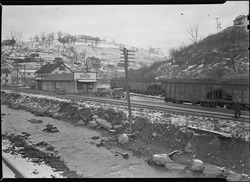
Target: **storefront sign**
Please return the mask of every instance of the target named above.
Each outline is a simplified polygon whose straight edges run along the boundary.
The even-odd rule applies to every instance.
[[[78,79],[92,80],[96,80],[96,73],[74,73],[74,78],[75,80]]]

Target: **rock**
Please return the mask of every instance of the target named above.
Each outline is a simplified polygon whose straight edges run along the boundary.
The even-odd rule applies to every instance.
[[[49,145],[45,147],[45,150],[50,150],[50,151],[54,150],[54,147],[50,145]]]
[[[184,165],[179,164],[174,162],[175,163],[166,163],[165,166],[167,169],[174,170],[184,170],[186,166]]]
[[[95,140],[101,138],[98,136],[92,136],[91,138]]]
[[[114,129],[118,131],[122,129],[124,127],[121,125],[116,125],[115,124]]]
[[[75,122],[75,126],[81,126],[85,125],[85,123],[81,118],[76,124]]]
[[[92,128],[94,128],[98,126],[98,124],[94,121],[89,121],[89,122],[88,126]]]
[[[118,137],[118,141],[121,145],[122,144],[128,143],[129,139],[128,135],[127,135],[124,133],[122,134]]]
[[[228,181],[240,181],[243,177],[243,175],[242,174],[232,173],[228,175],[226,179]]]
[[[53,133],[59,132],[59,130],[55,128],[52,128],[50,132]]]
[[[99,125],[106,129],[111,129],[112,127],[112,126],[107,120],[98,118],[97,117],[96,121]]]
[[[222,173],[222,171],[217,168],[217,167],[213,165],[207,164],[208,165],[204,165],[204,169],[203,172],[205,176],[210,177],[217,177],[221,175]]]
[[[188,153],[193,153],[192,147],[191,143],[187,143],[187,145],[185,147],[185,151]]]
[[[151,135],[154,137],[158,136],[157,135],[157,133],[155,132]]]
[[[27,120],[31,123],[36,123],[39,124],[44,122],[41,120],[33,119],[29,119],[31,120]]]
[[[46,130],[49,132],[52,130],[53,126],[54,125],[48,124],[46,126]]]
[[[93,114],[92,119],[96,120],[98,117],[97,115],[94,115]]]
[[[165,166],[167,162],[168,163],[174,163],[174,161],[170,159],[168,155],[166,154],[155,154],[154,153],[153,158],[154,163],[160,166]]]
[[[202,172],[204,168],[204,164],[201,160],[197,159],[193,159],[193,162],[191,168],[192,171],[198,171],[196,172],[201,171]]]
[[[55,115],[54,113],[52,117],[55,118],[59,118],[61,115],[59,113],[55,113]]]

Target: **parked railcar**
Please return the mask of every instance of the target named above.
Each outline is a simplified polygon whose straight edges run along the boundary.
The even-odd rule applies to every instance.
[[[161,82],[152,80],[153,81],[129,81],[129,86],[130,92],[138,93],[142,94],[153,95],[158,95],[162,93],[162,89],[161,84],[162,86]],[[124,88],[125,90],[125,79],[123,78],[114,78],[116,79],[111,79],[110,82],[111,88]]]
[[[236,100],[239,100],[241,104],[244,109],[249,110],[249,83],[236,83],[232,81],[226,82],[221,82],[219,83],[215,81],[211,82],[204,80],[202,82],[201,78],[200,80],[193,80],[186,82],[185,81],[167,80],[162,82],[162,86],[165,91],[165,102],[171,102],[178,103],[189,102],[193,104],[199,104],[202,106],[208,106],[213,107],[218,106],[222,107],[226,106],[228,108],[233,108]]]

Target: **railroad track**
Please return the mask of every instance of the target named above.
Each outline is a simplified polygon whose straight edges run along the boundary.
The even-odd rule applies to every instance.
[[[20,170],[16,168],[14,164],[11,163],[8,159],[3,156],[2,155],[2,160],[7,167],[15,174],[15,178],[27,178]]]
[[[162,102],[162,103],[151,101],[141,102],[143,101],[132,101],[131,99],[131,107],[138,107],[140,108],[156,110],[164,112],[167,111],[181,113],[189,114],[206,117],[212,117],[222,119],[233,119],[234,114],[234,110],[225,110],[214,108],[207,108],[195,106],[172,105],[167,105],[166,103]],[[86,95],[74,94],[59,95],[51,92],[37,90],[21,89],[18,90],[29,93],[48,94],[48,95],[67,99],[71,99],[77,101],[92,101],[113,104],[118,105],[116,104],[127,106],[127,101],[123,99],[116,99],[105,97],[99,97]],[[248,122],[249,122],[249,112],[247,111],[243,111],[242,114],[241,118],[236,119],[239,121]],[[12,90],[16,90],[15,88]]]

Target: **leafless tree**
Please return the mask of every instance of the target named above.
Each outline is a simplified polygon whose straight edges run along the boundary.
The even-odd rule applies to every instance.
[[[197,44],[199,40],[199,30],[200,26],[198,24],[194,24],[196,25],[191,26],[189,30],[187,30],[187,31],[190,36],[190,38],[189,39],[193,42],[191,43]]]
[[[10,37],[11,39],[17,41],[15,42],[20,42],[23,36],[22,33],[14,31],[10,31]]]
[[[46,39],[45,33],[44,30],[41,34],[41,40],[43,43]]]
[[[34,41],[37,42],[39,42],[40,39],[38,35],[36,34],[34,37]]]

